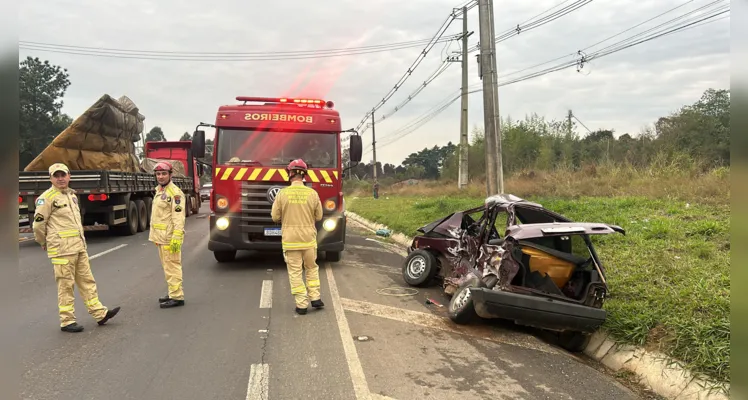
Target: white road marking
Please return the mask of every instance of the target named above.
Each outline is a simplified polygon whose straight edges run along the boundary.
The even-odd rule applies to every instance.
[[[339,300],[344,310],[388,319],[397,321],[469,336],[498,343],[508,344],[552,354],[561,354],[535,337],[509,331],[505,334],[497,335],[490,326],[478,326],[456,325],[447,318],[429,313],[410,310],[384,305],[344,298]]]
[[[273,280],[263,280],[261,292],[260,303],[260,308],[272,308],[272,296]]]
[[[325,268],[332,301],[338,326],[349,371],[357,400],[371,399],[371,395],[365,375],[355,347],[348,323],[344,312],[339,293],[332,270],[329,263],[325,263]]]
[[[245,400],[268,400],[269,378],[269,364],[252,364],[250,370],[247,395]]]
[[[99,257],[127,246],[127,244],[122,244],[110,249],[96,254],[89,257],[89,260],[91,260]]]
[[[372,400],[396,400],[392,398],[387,396],[378,394],[376,393],[371,393],[371,396]]]

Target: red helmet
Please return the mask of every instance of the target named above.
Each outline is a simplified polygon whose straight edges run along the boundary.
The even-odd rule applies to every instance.
[[[154,172],[161,171],[163,171],[172,172],[172,166],[169,162],[163,161],[157,163],[153,169]]]
[[[308,168],[306,163],[301,159],[297,159],[292,161],[291,161],[287,167],[287,171],[289,171],[289,172],[294,170],[299,171],[303,171],[305,174]]]

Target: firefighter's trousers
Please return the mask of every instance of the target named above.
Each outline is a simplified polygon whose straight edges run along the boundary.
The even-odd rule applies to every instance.
[[[96,283],[90,267],[89,259],[86,250],[73,255],[59,256],[51,259],[58,290],[58,304],[61,327],[74,323],[76,319],[74,313],[74,288],[76,284],[79,292],[90,315],[98,322],[106,316],[108,309],[99,301]]]
[[[168,294],[170,299],[177,300],[184,300],[181,258],[181,250],[176,253],[171,253],[169,244],[162,245],[158,244],[159,254],[168,287]]]
[[[320,300],[320,294],[319,267],[316,262],[317,252],[316,248],[311,248],[302,250],[284,250],[284,256],[287,266],[291,292],[295,299],[296,306],[299,308],[307,308],[309,304],[309,300]],[[306,278],[306,287],[302,278],[302,267],[305,272]]]

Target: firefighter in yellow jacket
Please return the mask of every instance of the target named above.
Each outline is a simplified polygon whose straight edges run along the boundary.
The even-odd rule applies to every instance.
[[[74,311],[74,286],[78,284],[78,291],[83,299],[89,314],[102,326],[119,312],[120,307],[109,309],[100,302],[94,277],[91,271],[78,200],[74,190],[69,187],[70,176],[68,167],[60,162],[49,167],[49,173],[52,186],[37,198],[33,222],[33,231],[36,242],[40,244],[51,260],[58,289],[58,304],[61,330],[65,332],[81,332],[84,328],[76,322]]]
[[[153,242],[158,247],[159,255],[168,287],[168,295],[159,298],[160,308],[167,308],[183,306],[184,300],[181,258],[181,247],[184,239],[185,215],[184,209],[189,206],[185,201],[184,193],[172,182],[172,167],[170,163],[163,161],[153,167],[158,184],[152,206],[149,240]]]
[[[307,171],[307,165],[303,160],[298,159],[291,162],[287,168],[291,185],[281,190],[277,195],[272,207],[271,214],[273,221],[281,223],[283,253],[287,266],[292,295],[294,296],[296,305],[295,312],[301,315],[306,315],[310,299],[313,307],[318,309],[324,307],[320,293],[319,267],[316,263],[317,251],[317,230],[314,222],[322,220],[322,207],[320,199],[316,191],[303,185],[303,178]],[[302,278],[302,265],[306,275],[306,287]]]

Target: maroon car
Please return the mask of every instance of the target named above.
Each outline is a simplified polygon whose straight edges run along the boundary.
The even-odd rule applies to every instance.
[[[448,310],[449,317],[456,323],[465,324],[477,317],[508,319],[520,324],[559,332],[559,345],[571,351],[582,351],[592,333],[604,323],[607,313],[601,308],[608,289],[603,266],[590,239],[590,235],[626,233],[621,227],[602,223],[573,222],[564,216],[512,195],[497,195],[487,198],[482,206],[451,214],[418,229],[421,235],[415,237],[403,265],[402,272],[405,281],[411,286],[426,286],[439,277],[447,294],[452,296]]]

